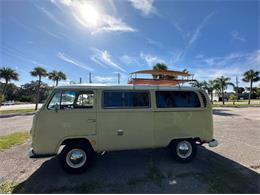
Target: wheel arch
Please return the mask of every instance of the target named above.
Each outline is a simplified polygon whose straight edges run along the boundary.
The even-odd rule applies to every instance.
[[[87,145],[91,150],[93,152],[95,151],[91,144],[91,143],[88,138],[84,137],[78,137],[74,138],[69,137],[62,139],[57,147],[57,151],[56,149],[57,153],[61,147],[71,144],[78,143],[82,143]]]
[[[197,142],[201,143],[201,139],[198,137],[187,137],[185,138],[174,138],[169,142],[168,147],[172,145],[174,142],[182,140],[192,140],[196,143]]]

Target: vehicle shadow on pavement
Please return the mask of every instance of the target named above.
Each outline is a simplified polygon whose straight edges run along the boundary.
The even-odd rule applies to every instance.
[[[44,162],[38,170],[37,170],[25,181],[16,186],[12,193],[259,193],[259,181],[260,177],[258,173],[236,162],[222,156],[203,147],[199,147],[197,157],[190,163],[183,164],[176,162],[166,149],[154,149],[111,152],[107,153],[102,156],[98,155],[92,164],[85,173],[74,175],[65,173],[60,167],[58,161],[58,156]]]
[[[236,114],[230,113],[230,110],[226,109],[213,109],[213,113],[214,115],[227,116],[239,116]]]

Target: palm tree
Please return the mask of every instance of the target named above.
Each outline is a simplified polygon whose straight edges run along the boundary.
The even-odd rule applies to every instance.
[[[2,77],[5,81],[2,92],[3,95],[5,95],[6,89],[7,86],[10,81],[13,80],[18,81],[19,79],[19,75],[16,71],[16,70],[6,67],[2,67],[4,68],[0,68],[0,80]]]
[[[207,84],[207,89],[208,93],[210,96],[211,101],[213,104],[213,92],[217,87],[214,81],[215,80],[209,80]]]
[[[221,92],[222,96],[222,103],[225,104],[224,95],[224,91],[227,87],[229,85],[234,86],[234,84],[230,82],[227,82],[231,80],[229,79],[231,78],[222,76],[218,78],[217,77],[214,81],[215,83],[215,87]]]
[[[253,82],[256,82],[260,80],[259,73],[259,71],[255,71],[251,69],[251,70],[246,71],[243,75],[245,77],[242,80],[245,82],[250,82],[250,90],[248,100],[248,104],[250,104],[252,90],[253,84]]]
[[[40,96],[40,91],[41,81],[42,77],[46,77],[48,73],[47,72],[45,69],[39,66],[37,67],[36,67],[30,72],[32,76],[37,77],[38,77],[38,81],[37,94],[35,108],[36,111],[38,109],[38,105]]]
[[[202,81],[202,82],[196,80],[194,83],[191,83],[192,88],[193,87],[197,87],[197,88],[206,90],[207,88],[207,82],[206,81]]]
[[[66,80],[66,75],[61,71],[58,72],[54,70],[48,74],[48,78],[56,82],[56,86],[58,86],[58,82],[62,80]]]
[[[168,70],[168,68],[166,64],[162,63],[157,63],[153,66],[153,70]],[[162,75],[153,75],[153,78],[156,79],[176,79],[176,76]],[[183,70],[186,71],[186,70],[187,69]]]

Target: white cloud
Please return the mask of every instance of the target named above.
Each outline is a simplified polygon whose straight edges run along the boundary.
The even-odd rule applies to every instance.
[[[212,12],[204,18],[201,23],[197,26],[195,30],[192,34],[190,39],[188,43],[188,47],[189,47],[197,40],[201,33],[201,31],[204,27],[209,19],[216,13],[214,12]]]
[[[59,52],[57,56],[58,58],[66,62],[74,65],[80,68],[84,69],[88,71],[92,71],[94,70],[83,63],[79,61],[64,53],[60,52]]]
[[[102,50],[97,49],[93,49],[94,53],[95,53],[91,58],[91,60],[104,67],[107,67],[108,66],[119,70],[123,72],[126,72],[126,70],[121,67],[116,63],[112,60],[111,56],[107,50],[102,51]]]
[[[247,41],[246,40],[238,31],[233,31],[232,33],[231,31],[232,40],[237,40],[243,42]]]
[[[123,63],[127,64],[131,64],[135,63],[135,65],[138,65],[138,62],[136,58],[128,55],[124,55],[120,57],[120,59]]]
[[[156,10],[154,6],[153,5],[153,0],[129,0],[134,8],[140,11],[141,11],[142,15],[147,16],[153,13],[156,13]]]
[[[61,38],[61,37],[54,33],[48,30],[44,27],[42,26],[38,26],[38,30],[39,29],[44,32],[53,37],[54,38],[62,39]]]
[[[249,52],[241,52],[231,53],[225,56],[221,57],[211,57],[207,58],[202,56],[200,58],[196,59],[191,63],[191,67],[197,67],[191,69],[191,72],[195,73],[195,74],[197,78],[206,79],[214,79],[217,77],[224,75],[233,78],[235,78],[235,76],[239,76],[241,77],[243,73],[249,69],[254,69],[258,70],[259,69],[260,59],[260,50],[255,50],[257,51]]]
[[[38,9],[44,13],[48,18],[57,24],[62,26],[65,27],[64,23],[62,22],[55,16],[49,11],[46,9],[42,7],[39,7],[35,5]]]
[[[115,31],[122,32],[134,32],[137,30],[129,26],[120,19],[118,19],[108,15],[104,15],[102,19],[103,19],[103,24],[99,26],[96,30],[92,31],[92,34],[95,34],[103,32],[117,32]]]
[[[99,83],[113,83],[113,82],[117,81],[117,77],[103,76],[95,76],[94,79],[96,81]]]
[[[124,22],[122,19],[114,17],[105,13],[103,13],[98,9],[99,7],[96,1],[79,1],[67,0],[63,0],[58,2],[67,7],[71,10],[73,16],[78,23],[90,30],[91,34],[95,34],[105,32],[135,32],[136,30]]]
[[[164,63],[166,62],[162,59],[160,57],[149,54],[144,54],[142,51],[140,54],[140,58],[142,59],[151,67],[157,63]]]

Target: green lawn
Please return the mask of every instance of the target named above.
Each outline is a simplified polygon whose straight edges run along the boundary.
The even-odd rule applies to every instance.
[[[222,104],[214,104],[211,106],[216,107],[260,107],[260,104],[243,104],[235,103],[237,104],[229,103],[225,103],[224,105]]]
[[[29,132],[16,132],[18,133],[9,134],[11,135],[0,136],[0,151],[6,149],[10,148],[15,145],[24,143],[26,140],[30,138],[30,136]]]
[[[24,113],[33,112],[36,110],[34,109],[18,109],[16,110],[0,110],[0,114],[5,114],[20,113]]]

